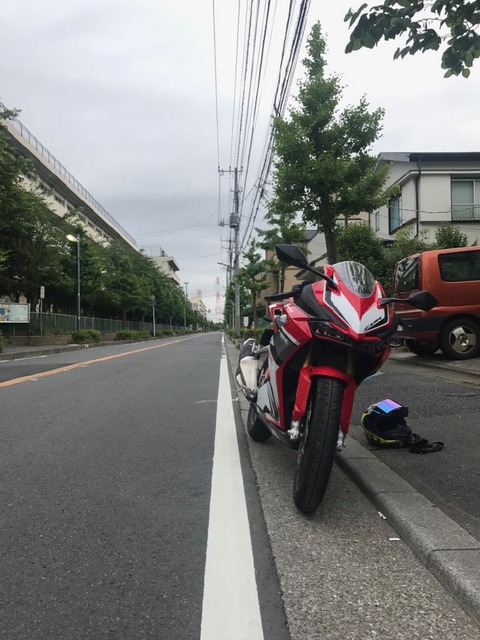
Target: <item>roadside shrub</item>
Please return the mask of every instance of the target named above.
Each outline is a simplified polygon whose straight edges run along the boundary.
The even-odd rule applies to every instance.
[[[254,329],[241,329],[240,332],[240,339],[243,341],[247,339],[248,338],[253,338],[258,342],[264,331],[264,328],[256,328]]]
[[[72,342],[78,344],[97,343],[101,341],[102,335],[100,331],[91,329],[85,329],[72,333]]]
[[[117,340],[131,340],[135,339],[137,332],[133,330],[119,330],[115,335],[114,339]]]
[[[145,340],[151,338],[151,334],[149,331],[127,330],[120,330],[115,335],[115,340]]]

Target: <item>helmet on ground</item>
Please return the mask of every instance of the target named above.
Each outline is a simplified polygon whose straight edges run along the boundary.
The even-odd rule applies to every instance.
[[[385,399],[369,407],[362,413],[361,420],[364,434],[369,444],[375,447],[399,448],[409,446],[412,442],[412,438],[413,434],[411,429],[406,423],[405,419],[408,414],[408,408],[401,405],[389,399]]]

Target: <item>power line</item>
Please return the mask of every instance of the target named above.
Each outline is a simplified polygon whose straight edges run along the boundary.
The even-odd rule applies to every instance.
[[[220,154],[219,131],[219,121],[218,98],[218,84],[217,61],[216,32],[215,2],[216,0],[212,0],[213,35],[214,63],[214,73],[215,95],[216,124],[217,152],[217,156],[218,166],[220,166]]]

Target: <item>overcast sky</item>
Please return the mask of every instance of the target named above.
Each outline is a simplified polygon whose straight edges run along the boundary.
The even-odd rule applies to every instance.
[[[218,226],[219,220],[228,220],[230,173],[219,178],[217,169],[236,165],[232,153],[235,83],[235,55],[238,0],[184,0],[180,2],[161,0],[0,0],[0,53],[1,67],[0,100],[8,107],[21,109],[20,120],[143,247],[161,247],[179,263],[181,280],[188,283],[189,297],[199,290],[213,313],[217,304],[217,277],[224,293],[225,269],[216,263],[227,263],[228,227]],[[397,44],[383,44],[372,51],[343,54],[349,31],[342,19],[349,8],[361,5],[360,0],[311,0],[305,39],[313,23],[320,20],[328,45],[329,70],[343,76],[345,104],[356,104],[364,93],[372,106],[385,108],[383,135],[372,151],[479,151],[479,66],[473,68],[471,77],[444,79],[438,54],[418,55],[398,62],[391,59]],[[267,44],[267,65],[261,91],[250,166],[244,188],[245,201],[260,172],[276,83],[289,0],[276,0],[275,29]],[[216,59],[214,55],[213,5],[216,13]],[[241,16],[245,14],[246,0],[240,0]],[[296,76],[302,76],[301,54]],[[257,226],[263,225],[260,211]]]

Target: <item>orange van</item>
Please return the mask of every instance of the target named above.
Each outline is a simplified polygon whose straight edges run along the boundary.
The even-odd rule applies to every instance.
[[[449,359],[466,359],[476,357],[480,352],[480,247],[463,247],[459,248],[426,251],[403,259],[397,263],[393,278],[392,295],[399,298],[405,298],[415,291],[426,290],[438,300],[438,305],[429,311],[422,311],[397,301],[394,306],[397,315],[401,322],[396,334],[396,339],[403,339],[411,352],[421,355],[433,354],[439,347]]]

